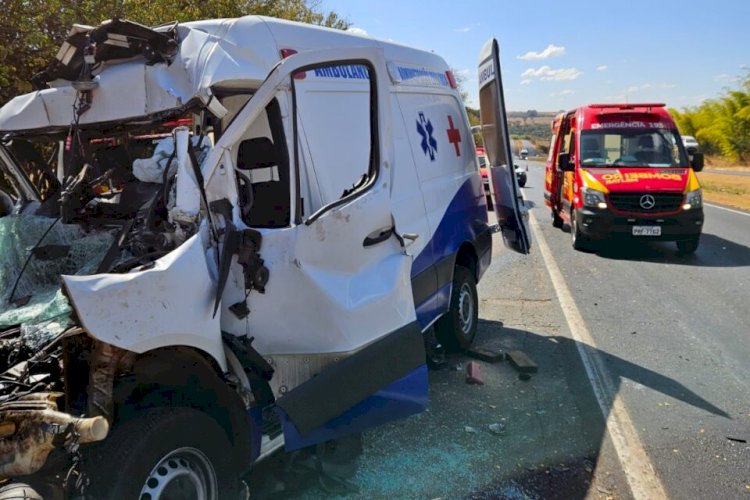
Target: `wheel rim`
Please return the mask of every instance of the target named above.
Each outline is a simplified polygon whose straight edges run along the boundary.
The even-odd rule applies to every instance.
[[[162,458],[152,470],[148,476],[141,490],[140,500],[217,500],[217,480],[215,471],[210,461],[202,451],[189,447],[183,447],[172,451]]]
[[[475,307],[472,293],[469,285],[464,282],[459,292],[459,305],[458,309],[459,313],[459,319],[461,331],[464,335],[469,335],[473,327],[474,315],[474,309]]]

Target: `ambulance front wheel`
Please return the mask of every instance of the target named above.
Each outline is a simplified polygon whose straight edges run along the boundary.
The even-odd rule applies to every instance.
[[[677,241],[676,243],[679,253],[685,255],[693,254],[697,249],[699,245],[699,238],[693,238],[693,239],[681,241]]]
[[[438,341],[449,350],[455,351],[469,348],[473,342],[477,332],[478,316],[478,297],[476,287],[476,281],[470,270],[461,266],[455,266],[449,311],[435,323]]]
[[[571,211],[570,218],[570,224],[571,242],[574,249],[579,251],[583,250],[587,250],[589,247],[589,242],[587,237],[583,235],[578,224],[576,216],[575,211]]]
[[[160,407],[146,410],[134,418],[115,426],[110,436],[104,441],[93,446],[87,463],[92,469],[88,471],[92,480],[91,491],[93,497],[102,500],[137,499],[164,500],[175,498],[199,498],[207,500],[217,500],[239,497],[239,475],[235,473],[231,458],[231,446],[223,429],[217,421],[202,411],[185,407]]]

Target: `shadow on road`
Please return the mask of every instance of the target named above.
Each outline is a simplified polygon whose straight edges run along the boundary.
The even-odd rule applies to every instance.
[[[343,498],[459,498],[482,499],[508,498],[561,499],[595,498],[604,491],[616,498],[629,497],[629,491],[618,491],[618,483],[598,469],[616,468],[617,464],[601,463],[603,449],[606,437],[606,419],[592,391],[578,352],[579,347],[592,350],[605,361],[615,393],[625,378],[711,414],[729,418],[725,412],[679,382],[665,375],[567,338],[504,327],[501,322],[480,320],[476,346],[495,351],[523,350],[539,365],[538,371],[528,380],[522,380],[508,361],[493,363],[479,361],[485,385],[466,385],[466,363],[472,359],[461,354],[450,355],[443,369],[430,371],[430,406],[427,412],[369,431],[363,435],[363,451],[354,475],[341,484],[323,481],[314,460],[281,454],[255,470],[250,479],[254,498],[329,498],[331,493],[329,487],[347,486],[335,492]]]
[[[721,268],[744,267],[750,266],[750,248],[710,233],[704,233],[701,237],[700,245],[696,253],[689,255],[679,254],[675,242],[651,242],[645,241],[631,242],[627,241],[618,243],[614,242],[597,242],[592,250],[587,253],[597,254],[600,258],[629,261],[637,261],[701,267],[714,267]]]

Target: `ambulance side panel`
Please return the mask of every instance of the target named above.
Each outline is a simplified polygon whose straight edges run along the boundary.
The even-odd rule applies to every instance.
[[[478,171],[473,140],[463,106],[457,96],[449,90],[416,88],[400,89],[397,97],[424,199],[431,236],[428,246],[415,257],[412,269],[412,280],[418,320],[424,329],[448,309],[454,270],[459,250],[464,245],[468,245],[470,257],[474,262],[477,281],[489,264],[491,241],[488,223],[486,203],[481,177]]]

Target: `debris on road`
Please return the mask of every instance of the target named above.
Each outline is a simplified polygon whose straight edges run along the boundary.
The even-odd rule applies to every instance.
[[[476,428],[467,425],[467,426],[464,427],[464,431],[467,433],[474,434],[478,433],[478,431]]]
[[[484,382],[481,373],[480,365],[476,361],[472,361],[467,364],[466,369],[466,383],[474,385],[484,385]]]
[[[506,429],[505,425],[501,423],[493,423],[488,426],[489,430],[494,434],[499,435],[501,435],[505,433]]]
[[[538,370],[538,365],[522,351],[515,350],[507,353],[507,358],[515,369],[520,373],[536,373]]]
[[[505,355],[502,350],[492,350],[478,347],[474,347],[466,351],[466,354],[476,359],[490,363],[494,363],[502,361]]]

